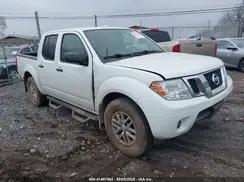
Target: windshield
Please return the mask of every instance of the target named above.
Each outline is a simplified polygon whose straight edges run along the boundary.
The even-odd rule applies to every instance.
[[[19,48],[18,48],[9,47],[5,48],[5,55],[7,59],[15,58],[17,53],[19,49]],[[4,59],[3,49],[1,47],[0,52],[0,59]]]
[[[135,56],[139,56],[147,54],[157,53],[161,53],[164,52],[158,45],[138,32],[133,30],[123,29],[105,29],[101,30],[89,30],[84,32],[86,36],[92,45],[98,55],[102,61],[103,62],[115,61],[121,59]]]
[[[232,41],[235,45],[236,44],[237,47],[240,48],[244,48],[244,39],[232,39]]]

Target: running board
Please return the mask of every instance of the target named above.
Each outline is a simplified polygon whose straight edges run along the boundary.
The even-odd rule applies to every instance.
[[[82,123],[88,122],[90,120],[98,120],[98,117],[94,114],[87,111],[81,109],[77,107],[62,101],[53,97],[49,96],[47,96],[47,98],[49,101],[49,106],[56,110],[57,109],[61,108],[63,105],[66,108],[71,109],[72,113],[72,117],[77,120],[81,122]]]
[[[50,100],[49,101],[49,106],[54,109],[56,110],[60,108],[61,107],[63,106],[61,105],[56,103]]]

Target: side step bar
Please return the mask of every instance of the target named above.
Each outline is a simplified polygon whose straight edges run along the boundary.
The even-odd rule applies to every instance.
[[[47,96],[47,98],[49,101],[49,106],[56,110],[57,109],[61,108],[63,105],[66,108],[71,109],[72,113],[72,117],[77,120],[81,122],[82,123],[88,122],[90,120],[98,120],[98,117],[94,114],[84,110],[72,105],[55,98],[50,96]]]

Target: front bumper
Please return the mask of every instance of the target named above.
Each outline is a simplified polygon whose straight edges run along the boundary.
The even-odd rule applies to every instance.
[[[233,88],[232,80],[228,75],[227,80],[227,88],[220,93],[210,98],[204,96],[200,97],[196,97],[188,100],[174,101],[168,101],[162,98],[158,95],[150,90],[145,91],[140,97],[138,102],[145,115],[147,119],[153,135],[157,139],[166,139],[173,138],[189,131],[197,120],[205,119],[211,117],[221,106],[222,101],[230,94]],[[181,126],[177,128],[179,121],[181,121]]]

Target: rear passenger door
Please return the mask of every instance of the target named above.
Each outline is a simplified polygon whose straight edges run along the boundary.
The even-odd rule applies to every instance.
[[[70,32],[65,33],[65,32],[60,35],[61,38],[60,43],[58,46],[58,50],[61,50],[57,56],[58,63],[57,66],[57,76],[55,79],[57,83],[58,91],[62,98],[62,100],[90,111],[94,110],[93,104],[92,77],[92,57],[90,52],[88,48],[83,40],[81,34],[74,32],[70,33]]]
[[[57,83],[56,78],[58,75],[56,69],[55,56],[56,58],[56,47],[58,38],[58,34],[51,34],[53,35],[49,35],[45,36],[43,43],[42,51],[43,52],[39,52],[40,57],[39,55],[40,62],[38,66],[38,69],[40,80],[41,83],[45,93],[52,96],[59,97],[59,93],[57,92],[57,88],[58,84]]]

